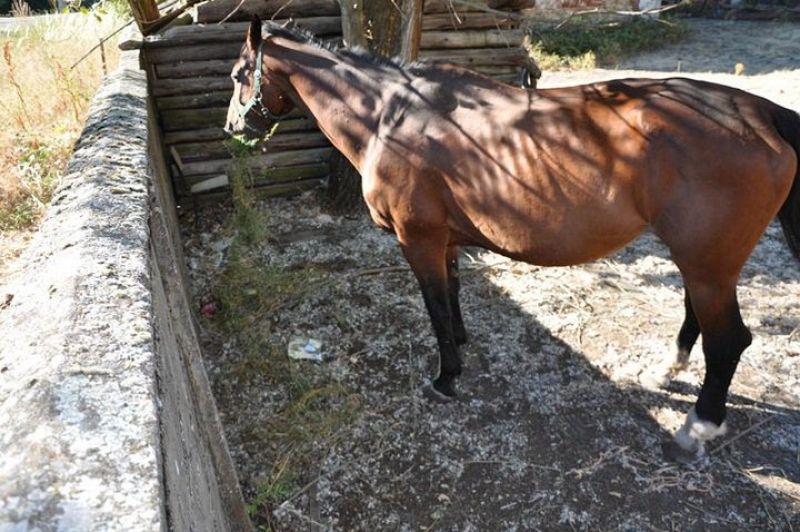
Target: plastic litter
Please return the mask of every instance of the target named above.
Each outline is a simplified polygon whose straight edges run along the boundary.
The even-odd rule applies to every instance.
[[[201,306],[200,313],[207,317],[212,317],[218,312],[218,308],[215,302],[209,302]]]
[[[288,347],[288,354],[290,358],[297,360],[309,360],[318,362],[322,362],[321,341],[312,338],[292,337],[289,342]]]

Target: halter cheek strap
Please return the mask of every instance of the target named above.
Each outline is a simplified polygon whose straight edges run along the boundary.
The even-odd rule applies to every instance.
[[[260,43],[258,50],[256,60],[256,67],[254,75],[254,86],[252,96],[239,111],[239,117],[244,118],[257,103],[261,105],[261,88],[262,66],[262,61],[263,55],[262,50],[262,46]]]
[[[262,62],[263,58],[262,45],[260,43],[256,58],[256,66],[254,74],[254,84],[252,96],[239,111],[239,117],[243,118],[258,104],[257,112],[267,119],[276,121],[281,119],[286,113],[281,115],[277,115],[270,111],[268,107],[264,105],[261,99]]]

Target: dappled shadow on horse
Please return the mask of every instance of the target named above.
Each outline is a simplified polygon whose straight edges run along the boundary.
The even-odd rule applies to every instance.
[[[455,383],[463,368],[459,348],[467,339],[459,304],[458,247],[472,244],[516,259],[543,266],[568,265],[594,260],[618,249],[649,228],[665,243],[684,280],[686,318],[679,332],[676,368],[683,366],[701,331],[707,371],[696,403],[667,451],[680,460],[702,455],[706,441],[725,433],[726,395],[740,356],[752,338],[740,315],[735,286],[742,267],[769,222],[778,215],[794,254],[800,257],[800,186],[797,179],[800,121],[797,113],[736,89],[685,79],[631,79],[549,90],[520,90],[452,65],[401,64],[360,51],[335,50],[294,29],[269,26],[265,37],[259,20],[254,20],[232,74],[235,85],[225,128],[230,132],[263,133],[296,105],[315,118],[321,130],[361,174],[363,195],[374,223],[396,234],[402,251],[419,282],[440,348],[440,369],[432,390],[448,398],[456,395]]]

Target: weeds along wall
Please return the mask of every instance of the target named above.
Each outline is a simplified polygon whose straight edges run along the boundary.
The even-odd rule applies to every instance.
[[[139,68],[138,52],[124,53],[118,70],[106,80],[94,99],[84,129],[39,231],[2,289],[4,295],[0,310],[0,457],[0,530],[251,530],[202,363],[188,299],[175,210],[152,99],[148,95],[145,75]]]
[[[265,19],[287,18],[325,40],[340,41],[342,33],[338,0],[298,0],[288,3],[282,0],[213,0],[196,6],[190,25],[176,26],[127,46],[140,46],[163,135],[164,147],[178,202],[182,204],[215,201],[228,196],[232,157],[224,143],[225,135],[222,128],[233,87],[229,75],[244,40],[247,22],[254,13]],[[521,44],[524,37],[517,14],[534,4],[534,0],[476,0],[469,8],[443,0],[429,0],[426,4],[421,42],[421,58],[458,63],[505,81],[518,79],[522,68],[535,68]],[[282,122],[267,144],[258,147],[245,166],[253,185],[261,195],[278,195],[321,186],[330,173],[329,162],[333,149],[317,127],[313,119],[295,111]],[[481,7],[494,9],[489,13]]]

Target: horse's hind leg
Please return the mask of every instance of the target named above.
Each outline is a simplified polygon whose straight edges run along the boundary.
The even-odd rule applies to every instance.
[[[462,366],[454,331],[446,263],[447,235],[446,230],[427,230],[418,235],[410,235],[404,231],[399,235],[401,248],[419,283],[428,312],[436,335],[440,353],[440,368],[438,377],[433,382],[434,390],[448,396],[455,396],[455,379],[461,374]]]
[[[460,286],[459,265],[459,247],[450,245],[447,249],[446,263],[447,261],[447,271],[448,287],[454,335],[456,344],[460,346],[467,342],[467,335],[462,316],[459,299]]]
[[[705,277],[701,280],[684,277],[694,313],[703,336],[703,348],[706,365],[705,377],[696,403],[689,413],[685,423],[675,436],[675,443],[680,448],[667,447],[668,454],[682,453],[697,456],[704,452],[704,442],[725,433],[726,402],[728,390],[742,352],[750,345],[752,337],[742,320],[736,295],[736,277],[723,281],[716,280],[710,281]],[[691,340],[692,331],[690,327],[685,338]]]
[[[675,360],[667,373],[664,384],[666,384],[680,372],[687,367],[691,351],[700,333],[700,326],[694,311],[688,289],[685,292],[684,302],[685,306],[685,317],[677,338],[677,355]]]

